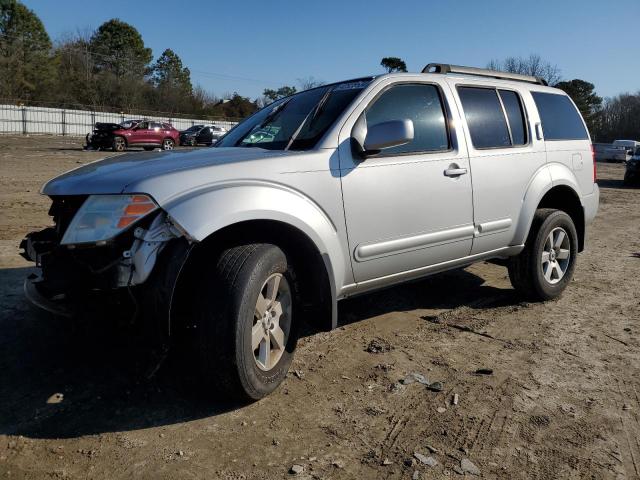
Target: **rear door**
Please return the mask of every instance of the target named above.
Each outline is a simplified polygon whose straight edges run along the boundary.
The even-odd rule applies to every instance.
[[[158,122],[150,122],[150,127],[148,139],[148,143],[157,144],[159,145],[167,134],[164,130],[162,124]]]
[[[472,254],[487,252],[509,246],[512,242],[522,208],[522,203],[531,179],[546,162],[544,143],[533,135],[533,126],[537,121],[537,113],[526,87],[511,83],[501,83],[497,86],[478,81],[461,79],[448,79],[453,89],[465,120],[465,135],[469,146],[470,164],[473,181],[473,194],[475,233]]]
[[[385,83],[371,91],[346,122],[340,134],[340,170],[349,244],[356,282],[376,286],[378,282],[387,282],[383,277],[393,276],[392,281],[418,275],[420,268],[464,257],[469,254],[473,236],[473,212],[471,192],[471,178],[465,145],[458,138],[449,105],[450,97],[440,83],[415,82]],[[387,121],[409,119],[413,121],[415,134],[413,142],[384,150],[378,154],[364,159],[352,150],[350,139],[353,125],[363,115],[368,127]]]
[[[589,194],[593,192],[594,184],[591,144],[586,126],[576,107],[567,94],[537,91],[533,91],[532,95],[541,119],[542,130],[546,147],[547,159],[550,164],[559,163],[564,165],[573,171],[582,194]]]

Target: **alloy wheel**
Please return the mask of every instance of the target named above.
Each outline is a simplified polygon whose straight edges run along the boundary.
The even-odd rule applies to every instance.
[[[556,227],[550,232],[545,241],[541,257],[541,267],[543,275],[546,281],[551,284],[556,284],[563,278],[570,264],[571,250],[570,238],[566,231],[561,227]]]
[[[292,299],[291,289],[285,277],[279,273],[274,273],[267,278],[258,296],[255,308],[251,337],[251,343],[255,361],[258,368],[264,371],[269,371],[276,365],[284,353],[290,331],[291,323]]]

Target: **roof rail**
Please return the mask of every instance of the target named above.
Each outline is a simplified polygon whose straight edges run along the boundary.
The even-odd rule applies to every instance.
[[[538,77],[514,73],[510,73],[493,70],[479,68],[437,63],[430,63],[423,68],[422,73],[439,73],[444,74],[451,73],[455,73],[472,75],[486,77],[501,79],[514,80],[537,84],[545,86],[549,84],[543,79]]]

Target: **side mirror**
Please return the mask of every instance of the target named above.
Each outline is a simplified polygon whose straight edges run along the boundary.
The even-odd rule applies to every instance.
[[[407,119],[401,120],[395,120],[379,123],[367,128],[365,116],[363,114],[355,124],[352,133],[352,140],[353,146],[357,153],[364,157],[376,154],[385,149],[409,143],[414,139],[414,128],[412,120]]]

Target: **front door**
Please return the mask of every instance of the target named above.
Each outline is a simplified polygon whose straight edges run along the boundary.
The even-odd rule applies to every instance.
[[[385,87],[370,96],[361,108],[368,127],[386,121],[411,119],[414,126],[414,139],[406,144],[382,150],[379,154],[362,159],[352,149],[349,141],[351,125],[355,122],[352,115],[341,133],[340,150],[341,176],[349,245],[356,282],[385,281],[382,277],[416,273],[409,271],[470,255],[474,230],[471,179],[466,148],[458,139],[451,120],[448,98],[451,94],[436,83],[397,83]],[[359,118],[360,113],[356,110],[355,117]]]
[[[149,142],[149,122],[145,121],[139,123],[129,131],[127,137],[127,142],[129,145],[144,144]]]

